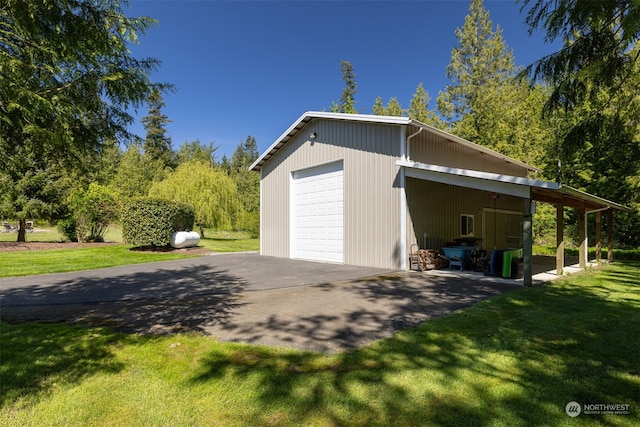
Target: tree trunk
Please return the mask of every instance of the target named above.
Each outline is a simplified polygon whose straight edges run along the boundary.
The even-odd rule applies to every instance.
[[[26,219],[20,219],[19,222],[19,227],[18,231],[17,242],[26,242]]]
[[[202,224],[199,225],[200,231],[200,236],[203,240],[205,237],[203,226]]]

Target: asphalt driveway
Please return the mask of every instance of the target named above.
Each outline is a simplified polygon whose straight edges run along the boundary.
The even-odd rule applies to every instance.
[[[106,326],[127,332],[161,334],[189,331],[199,331],[222,340],[294,347],[315,351],[332,352],[358,347],[372,341],[387,337],[404,328],[417,325],[432,317],[446,314],[491,296],[518,288],[518,284],[487,281],[480,277],[400,272],[373,268],[328,264],[260,256],[255,253],[219,254],[175,261],[143,264],[80,272],[0,279],[0,316],[7,321],[47,321]]]

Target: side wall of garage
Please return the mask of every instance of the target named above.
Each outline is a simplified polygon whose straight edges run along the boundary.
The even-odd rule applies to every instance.
[[[446,242],[450,242],[454,239],[460,237],[460,214],[472,216],[474,224],[473,237],[483,238],[483,246],[491,250],[494,244],[494,223],[493,218],[494,212],[498,212],[498,218],[500,222],[497,226],[498,237],[497,244],[502,247],[507,245],[508,231],[508,224],[504,225],[505,212],[511,212],[516,213],[517,226],[515,232],[518,236],[522,236],[522,213],[525,202],[520,198],[501,194],[495,201],[489,197],[489,192],[457,186],[427,181],[411,178],[407,178],[406,186],[408,207],[407,212],[407,239],[409,245],[418,244],[421,248],[440,249]],[[426,243],[424,238],[426,233]]]
[[[324,165],[341,162],[343,167],[344,203],[344,263],[348,264],[386,268],[399,268],[402,264],[400,207],[399,168],[395,163],[401,152],[401,126],[382,125],[334,120],[314,119],[302,129],[263,165],[261,172],[261,254],[282,257],[292,257],[292,241],[296,241],[292,229],[292,194],[293,182],[297,172]],[[312,141],[309,136],[313,132],[317,137]]]

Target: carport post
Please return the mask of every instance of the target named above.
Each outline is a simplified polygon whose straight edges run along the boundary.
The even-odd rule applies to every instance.
[[[557,244],[556,253],[556,275],[561,276],[563,275],[564,261],[564,207],[562,203],[558,203],[556,206],[556,240]]]
[[[533,286],[532,275],[532,247],[533,243],[532,234],[532,203],[530,198],[526,198],[524,202],[523,231],[523,248],[524,286]]]
[[[613,209],[609,209],[607,212],[607,223],[608,255],[607,253],[609,263],[613,263],[614,260],[613,255]]]
[[[579,239],[579,265],[580,269],[586,269],[588,262],[588,245],[586,229],[586,214],[587,216],[586,209],[583,207],[579,209],[578,229]]]
[[[596,215],[596,262],[599,264],[601,261],[601,252],[602,248],[601,233],[601,212],[597,210]]]

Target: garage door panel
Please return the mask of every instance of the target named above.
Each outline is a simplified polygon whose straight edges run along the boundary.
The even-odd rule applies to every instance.
[[[292,257],[295,258],[334,262],[344,262],[344,178],[342,162],[331,164],[296,172],[293,176],[292,247]]]

